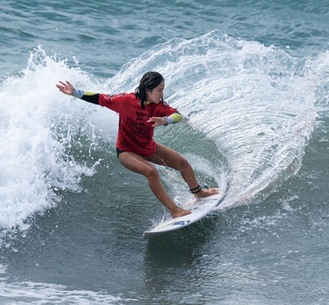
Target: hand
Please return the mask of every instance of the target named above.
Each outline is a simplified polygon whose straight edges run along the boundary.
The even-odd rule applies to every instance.
[[[69,95],[73,95],[74,88],[72,84],[71,83],[67,81],[65,82],[59,81],[60,84],[57,84],[56,87],[63,93]]]
[[[153,123],[152,125],[153,127],[158,126],[164,126],[166,124],[166,120],[162,119],[164,118],[158,117],[154,117],[150,118],[147,122],[149,123]]]

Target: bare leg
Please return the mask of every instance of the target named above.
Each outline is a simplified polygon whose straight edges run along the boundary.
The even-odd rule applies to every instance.
[[[167,207],[170,213],[173,218],[186,215],[192,213],[177,206],[174,201],[170,198],[162,184],[160,178],[159,174],[155,166],[150,163],[140,155],[130,152],[124,152],[119,155],[119,159],[122,164],[128,169],[140,174],[144,175],[147,179],[150,187],[152,191],[158,199],[163,205]]]
[[[145,159],[150,161],[156,164],[168,166],[180,171],[183,178],[190,188],[194,188],[198,186],[198,182],[195,176],[193,169],[186,159],[182,157],[179,153],[160,144],[157,144],[157,149],[156,154],[150,157],[145,157]],[[211,189],[204,189],[194,195],[198,198],[207,197],[218,193],[218,189],[213,188]]]

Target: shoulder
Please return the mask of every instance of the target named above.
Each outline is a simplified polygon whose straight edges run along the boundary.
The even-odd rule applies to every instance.
[[[153,104],[154,114],[157,116],[168,116],[179,111],[175,108],[171,107],[168,103],[164,102],[157,104]]]
[[[164,101],[160,104],[164,107],[167,108],[171,108],[171,106],[166,102]]]
[[[160,107],[166,111],[174,112],[178,112],[179,111],[175,108],[169,105],[167,102],[163,101],[163,102],[159,104]]]
[[[170,106],[167,102],[164,101],[157,104],[153,103],[152,102],[153,107],[159,109],[174,109],[174,108]]]

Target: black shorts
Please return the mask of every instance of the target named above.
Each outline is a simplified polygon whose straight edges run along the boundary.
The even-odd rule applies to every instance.
[[[124,151],[117,148],[116,149],[117,156],[118,158],[120,154],[124,152]]]
[[[120,154],[126,151],[120,150],[120,149],[116,147],[116,151],[117,155],[118,158]],[[142,154],[141,156],[143,156]]]

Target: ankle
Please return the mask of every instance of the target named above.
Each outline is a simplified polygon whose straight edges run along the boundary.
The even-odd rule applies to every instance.
[[[190,188],[190,192],[195,195],[201,192],[202,190],[201,186],[198,184],[196,187],[192,188]]]

